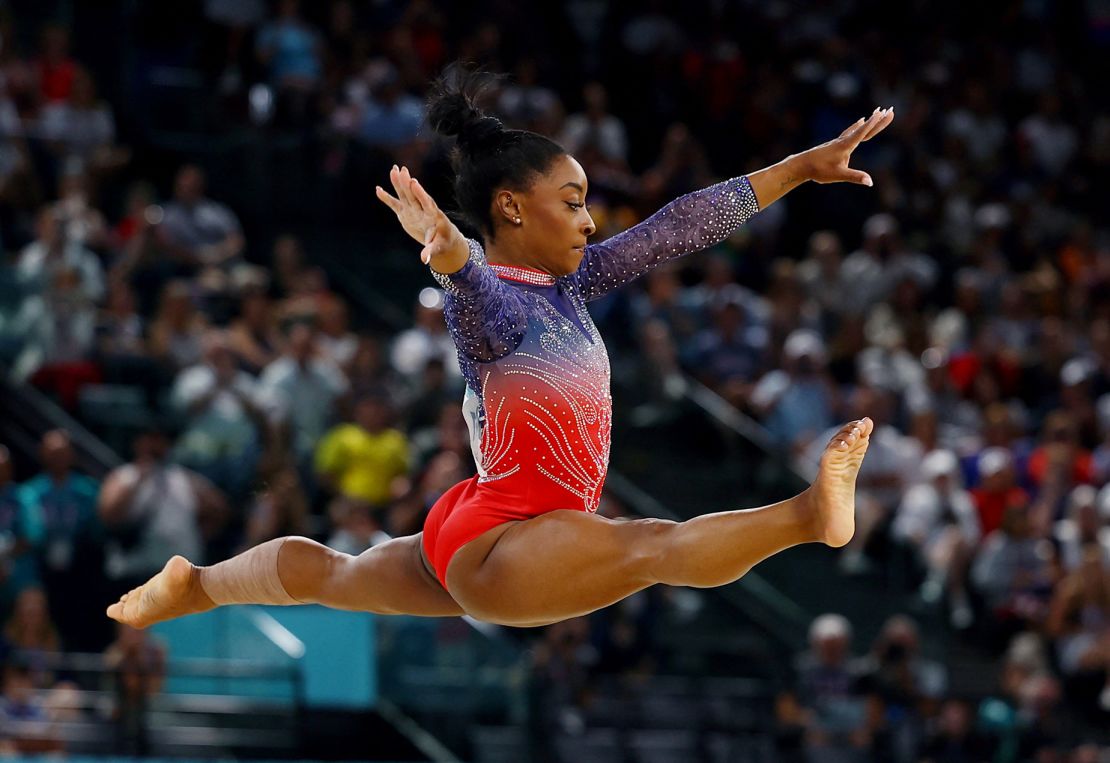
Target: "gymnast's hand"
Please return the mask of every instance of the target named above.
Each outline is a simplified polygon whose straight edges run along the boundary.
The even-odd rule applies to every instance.
[[[870,186],[874,184],[871,178],[866,172],[848,167],[852,152],[862,143],[870,139],[881,132],[893,121],[894,111],[891,107],[887,109],[876,109],[870,117],[859,120],[850,126],[835,139],[804,152],[798,157],[808,179],[818,183],[849,182]]]
[[[441,273],[451,273],[463,268],[469,256],[469,248],[464,236],[439,208],[435,202],[415,178],[411,177],[407,168],[394,165],[390,173],[390,178],[397,195],[396,199],[380,186],[376,186],[376,193],[379,199],[395,212],[404,230],[413,238],[424,246],[421,252],[421,261]]]
[[[869,186],[874,185],[870,175],[863,171],[850,168],[849,163],[852,153],[862,142],[870,139],[887,127],[893,120],[894,113],[892,107],[888,109],[876,109],[869,118],[859,120],[848,128],[835,139],[798,154],[792,155],[774,165],[747,175],[760,207],[764,209],[787,193],[810,180],[819,183],[847,182]]]

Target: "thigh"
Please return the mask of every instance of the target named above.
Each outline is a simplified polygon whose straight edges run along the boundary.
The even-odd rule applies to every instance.
[[[418,534],[394,539],[373,547],[356,557],[343,555],[336,563],[336,567],[328,578],[328,590],[322,593],[322,603],[334,608],[381,613],[426,616],[454,616],[464,614],[463,610],[427,569],[421,555],[422,534]]]
[[[526,520],[506,523],[483,534],[456,552],[447,569],[448,589],[469,614],[482,620],[521,627],[543,625],[593,612],[657,582],[654,567],[674,523],[658,520],[612,520],[583,511],[557,510]]]

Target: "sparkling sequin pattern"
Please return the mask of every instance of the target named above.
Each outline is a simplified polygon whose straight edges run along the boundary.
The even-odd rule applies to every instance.
[[[584,305],[668,260],[709,246],[727,237],[759,209],[748,179],[741,176],[681,197],[641,223],[604,242],[587,246],[583,260],[576,273],[551,281],[530,270],[487,265],[480,243],[470,241],[471,258],[461,270],[450,275],[434,274],[447,293],[445,314],[467,384],[463,405],[482,488],[490,499],[537,514],[562,507],[596,511],[608,464],[611,423],[610,370],[606,349]]]

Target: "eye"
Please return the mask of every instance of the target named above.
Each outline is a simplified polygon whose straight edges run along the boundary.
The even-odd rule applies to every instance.
[[[565,202],[572,210],[576,211],[584,207],[589,212],[591,208],[591,205],[586,205],[581,203],[571,202]]]

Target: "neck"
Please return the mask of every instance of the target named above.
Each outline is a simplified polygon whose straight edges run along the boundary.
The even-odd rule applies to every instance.
[[[550,268],[537,261],[519,239],[514,236],[508,236],[503,233],[499,241],[487,243],[485,248],[487,262],[492,265],[502,265],[529,268],[558,276]]]

